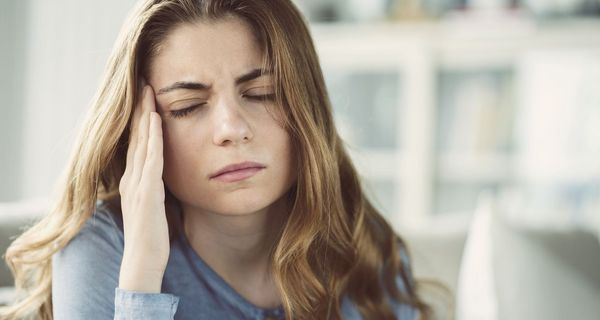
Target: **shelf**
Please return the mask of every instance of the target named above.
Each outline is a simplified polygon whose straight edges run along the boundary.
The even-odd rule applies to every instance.
[[[565,183],[600,183],[600,167],[596,157],[566,157],[548,156],[543,158],[552,158],[557,159],[549,164],[542,165],[536,160],[543,156],[529,158],[524,156],[504,153],[496,154],[480,154],[474,155],[452,154],[444,154],[439,157],[440,161],[437,166],[439,180],[452,181],[461,181],[467,183],[501,182],[509,180],[536,183],[556,182]]]
[[[328,83],[340,135],[350,142],[350,154],[359,172],[377,194],[386,210],[395,213],[388,218],[394,227],[421,227],[427,229],[435,224],[444,225],[448,220],[437,220],[435,212],[460,211],[470,212],[475,207],[478,193],[485,189],[497,191],[512,184],[532,183],[587,184],[600,183],[600,167],[597,163],[598,157],[584,156],[569,160],[555,154],[549,156],[559,158],[555,161],[537,161],[542,155],[520,154],[518,147],[525,138],[516,130],[519,117],[524,111],[519,94],[523,89],[523,61],[536,52],[588,51],[600,47],[600,19],[580,19],[540,22],[521,16],[473,17],[432,22],[364,24],[317,24],[310,27],[326,79],[346,78],[351,80]],[[384,95],[387,102],[373,104]],[[463,215],[464,221],[468,221],[469,215]],[[387,107],[380,109],[373,108],[382,105]]]
[[[463,181],[469,183],[501,182],[512,176],[511,164],[512,162],[511,156],[506,154],[486,154],[472,155],[452,154],[440,155],[440,162],[437,167],[439,180],[454,181]]]
[[[347,149],[353,161],[356,168],[361,176],[371,179],[380,180],[388,180],[402,179],[403,175],[403,169],[405,166],[403,158],[394,150],[389,150],[363,149],[359,150],[353,149]]]
[[[384,23],[369,25],[339,24],[335,23],[331,24],[318,23],[311,26],[311,31],[318,51],[323,63],[328,64],[332,62],[336,64],[371,67],[389,67],[391,62],[403,67],[411,62],[411,56],[420,50],[435,52],[435,58],[439,67],[444,70],[468,70],[491,69],[512,67],[519,56],[528,50],[537,48],[592,47],[600,45],[600,19],[583,18],[540,23],[526,18],[489,21],[481,20],[443,20],[439,22],[393,23]],[[359,58],[376,54],[378,58],[367,62]]]
[[[420,223],[411,225],[404,225],[397,227],[397,231],[402,234],[413,236],[434,237],[442,237],[445,235],[458,235],[467,233],[473,212],[468,212],[446,212],[434,214],[429,216]]]
[[[544,155],[540,154],[532,157],[521,156],[515,159],[517,164],[515,168],[515,175],[521,181],[533,183],[551,183],[580,184],[593,183],[600,184],[600,165],[598,161],[598,156],[576,157],[559,157],[555,154]],[[544,159],[543,166],[537,159]]]

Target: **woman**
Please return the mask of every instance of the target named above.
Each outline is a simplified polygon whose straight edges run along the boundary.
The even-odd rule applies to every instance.
[[[14,305],[2,310],[3,318],[16,319],[32,316],[43,319],[173,319],[410,319],[428,315],[428,308],[417,294],[405,245],[363,194],[357,174],[336,131],[322,75],[312,41],[300,14],[289,0],[142,0],[124,28],[108,64],[107,72],[69,164],[60,198],[50,214],[14,241],[5,257],[15,276],[19,299]]]

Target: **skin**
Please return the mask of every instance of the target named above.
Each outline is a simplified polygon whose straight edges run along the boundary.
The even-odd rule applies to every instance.
[[[120,286],[125,289],[159,293],[168,255],[168,232],[164,210],[164,196],[159,190],[164,185],[180,200],[183,210],[185,234],[195,252],[237,291],[252,303],[262,307],[276,307],[281,301],[270,272],[268,254],[290,210],[286,195],[297,179],[289,133],[283,128],[277,104],[271,99],[257,99],[252,97],[274,93],[272,76],[267,73],[237,84],[237,78],[261,67],[262,55],[249,26],[239,18],[229,17],[212,22],[178,25],[163,42],[159,53],[151,62],[144,97],[134,116],[132,139],[128,153],[126,174],[131,164],[130,176],[124,175],[122,182],[122,206],[130,226],[125,227],[125,253],[121,270]],[[265,166],[252,177],[236,182],[225,182],[211,178],[213,173],[227,165],[245,161],[259,162]],[[163,89],[182,81],[206,84],[208,89]],[[186,116],[174,117],[172,113],[196,105]],[[137,190],[151,190],[157,197]]]

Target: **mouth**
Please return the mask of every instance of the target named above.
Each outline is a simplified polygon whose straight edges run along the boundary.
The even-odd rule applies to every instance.
[[[223,182],[234,182],[243,180],[249,178],[253,176],[260,171],[266,168],[266,166],[260,163],[247,161],[240,163],[228,165],[213,173],[209,176],[209,180],[215,180]]]

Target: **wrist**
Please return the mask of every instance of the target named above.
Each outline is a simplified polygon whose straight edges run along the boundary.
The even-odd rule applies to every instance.
[[[134,261],[124,258],[121,267],[119,277],[119,288],[126,290],[147,293],[160,293],[161,291],[162,280],[164,275],[164,268],[158,267],[145,263]]]

